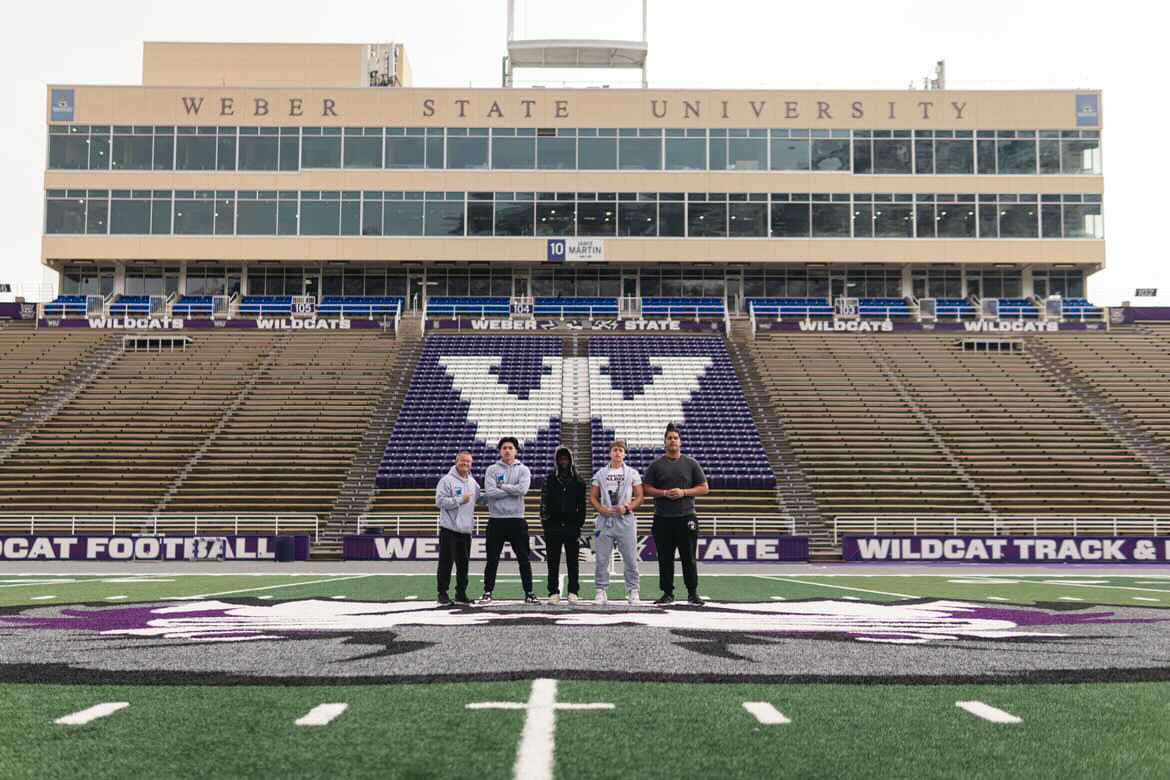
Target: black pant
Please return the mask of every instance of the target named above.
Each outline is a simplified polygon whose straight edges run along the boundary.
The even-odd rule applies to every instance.
[[[548,591],[550,595],[559,593],[559,566],[562,547],[565,553],[568,578],[568,593],[579,594],[579,544],[580,528],[574,524],[561,524],[554,522],[544,526],[548,575]]]
[[[439,559],[437,575],[438,593],[448,594],[452,565],[456,567],[456,592],[458,597],[465,597],[468,583],[468,572],[472,538],[470,534],[459,533],[445,528],[439,528]]]
[[[529,559],[530,547],[527,522],[522,518],[491,518],[488,524],[486,544],[487,558],[484,575],[484,592],[493,592],[501,552],[505,543],[510,543],[518,561],[523,588],[526,595],[533,592],[533,582],[531,564]]]
[[[696,556],[698,532],[698,519],[694,514],[680,517],[654,517],[652,533],[657,551],[659,568],[660,588],[665,595],[673,595],[674,587],[674,561],[676,548],[682,565],[683,579],[689,594],[697,591],[697,577]]]

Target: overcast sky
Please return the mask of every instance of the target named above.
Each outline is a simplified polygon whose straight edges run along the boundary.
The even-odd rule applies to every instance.
[[[1099,88],[1105,91],[1102,108],[1107,269],[1090,278],[1090,295],[1097,303],[1114,304],[1131,297],[1135,287],[1170,288],[1156,178],[1164,161],[1158,134],[1170,131],[1164,81],[1165,26],[1142,3],[983,1],[971,3],[874,1],[789,3],[776,0],[649,0],[650,87],[805,89],[900,89],[930,73],[936,60],[945,57],[951,89]],[[498,87],[506,37],[506,0],[432,0],[408,2],[351,0],[339,3],[202,0],[197,3],[59,0],[46,5],[20,6],[19,17],[9,15],[0,34],[5,113],[0,123],[0,153],[4,174],[0,198],[0,228],[5,239],[0,258],[0,280],[26,285],[48,279],[39,263],[46,151],[45,84],[140,84],[143,41],[404,42],[417,86]],[[583,12],[564,0],[527,0],[519,4],[517,37],[636,37],[641,28],[638,0],[582,0]]]

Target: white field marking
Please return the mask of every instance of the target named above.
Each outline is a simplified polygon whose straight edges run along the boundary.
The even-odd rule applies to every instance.
[[[844,600],[858,601],[861,600],[860,597],[850,596],[842,596],[841,598]]]
[[[415,595],[408,595],[404,597],[404,600],[417,600],[419,596]]]
[[[1075,582],[1062,582],[1061,585],[1066,585],[1070,587],[1076,587],[1100,589],[1117,590],[1145,592],[1170,593],[1170,590],[1164,589],[1148,588],[1113,585],[1095,585],[1079,584]]]
[[[112,714],[129,706],[128,702],[111,702],[99,704],[57,719],[55,723],[61,725],[82,725],[92,721]]]
[[[271,595],[266,595],[268,594],[264,595],[261,595],[257,596],[258,599],[263,600],[270,600],[274,597]]]
[[[985,598],[989,600],[1000,601],[1006,602],[1011,600],[1005,597],[995,596],[986,596]]]
[[[773,600],[782,601],[786,600],[785,597],[773,595],[774,596],[770,596],[770,599]]]
[[[1070,580],[1053,579],[1049,580],[1044,580],[1039,584],[1060,585],[1099,585],[1108,584],[1109,580]]]
[[[110,596],[105,598],[105,600],[113,601],[124,600],[128,598],[126,595],[116,595]]]
[[[747,575],[766,580],[788,582],[808,586],[844,590],[913,599],[921,598],[923,597],[908,594],[874,590],[845,586],[814,582],[810,582],[784,577],[768,575]]]
[[[583,703],[577,704],[556,702],[557,680],[540,678],[533,681],[531,692],[527,703],[511,702],[482,702],[466,704],[466,708],[474,710],[485,709],[526,710],[526,716],[513,775],[516,780],[550,780],[553,776],[555,749],[555,719],[557,710],[613,710],[613,703]]]
[[[1085,599],[1075,597],[1062,596],[1058,599],[1062,601],[1081,602]]]
[[[1156,598],[1144,597],[1136,596],[1131,598],[1135,600],[1150,602],[1160,602],[1160,599]]]
[[[369,577],[369,573],[360,575],[340,576],[328,579],[314,580],[302,582],[292,582],[275,585],[204,594],[180,597],[171,597],[162,600],[199,600],[217,596],[232,595],[241,593],[252,592],[290,587],[346,581]]]
[[[336,600],[342,600],[348,598],[344,595],[336,595],[331,597],[331,599]]]
[[[78,581],[71,579],[58,579],[54,580],[50,579],[40,579],[19,582],[13,581],[2,581],[8,584],[0,584],[0,588],[10,588],[54,585],[74,583]]]
[[[54,595],[43,595],[37,596],[30,597],[29,601],[39,601],[56,599],[58,597]]]
[[[111,584],[126,584],[174,582],[174,579],[166,578],[153,578],[146,576],[141,577],[128,577],[105,579],[98,580],[102,583]]]
[[[967,584],[990,585],[1013,584],[1022,584],[1019,580],[993,578],[992,576],[985,578],[949,579],[945,581],[950,584]]]
[[[302,726],[323,726],[328,724],[343,713],[349,706],[345,703],[328,703],[318,705],[310,710],[308,713],[295,721],[295,725]]]
[[[994,723],[1005,724],[1013,724],[1023,722],[1020,718],[1007,712],[988,705],[979,701],[958,701],[956,706],[977,717]]]
[[[768,702],[743,702],[743,708],[753,715],[760,724],[769,725],[780,725],[792,722]]]

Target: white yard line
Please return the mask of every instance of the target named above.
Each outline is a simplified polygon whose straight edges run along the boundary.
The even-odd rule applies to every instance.
[[[1083,584],[1072,582],[1062,582],[1061,586],[1113,590],[1118,590],[1144,592],[1170,593],[1170,589],[1145,588],[1141,587],[1110,585],[1103,585]]]
[[[913,599],[922,598],[921,596],[853,587],[814,582],[809,582],[792,578],[769,575],[748,575],[760,579],[793,583],[807,586],[867,593]]]
[[[760,724],[767,725],[780,725],[792,722],[780,712],[771,704],[767,702],[743,702],[743,708],[753,715]]]
[[[1085,599],[1075,597],[1062,596],[1058,599],[1062,601],[1081,602]]]
[[[1136,596],[1132,599],[1134,600],[1150,602],[1160,602],[1161,599],[1145,597]]]
[[[111,702],[99,704],[57,719],[55,723],[61,725],[81,725],[86,724],[94,720],[108,716],[129,706],[128,702]]]
[[[1005,724],[1022,723],[1021,719],[1007,712],[988,705],[979,701],[956,701],[956,706],[977,717],[994,723]]]
[[[203,594],[183,597],[170,597],[163,600],[196,600],[219,596],[229,595],[308,585],[347,581],[370,577],[370,574],[360,574],[362,575],[338,576],[327,579],[313,580],[301,582],[291,582],[274,585]]]
[[[295,725],[302,726],[323,726],[328,724],[343,713],[349,705],[345,703],[328,703],[318,705],[312,709],[305,715],[295,721]]]
[[[42,595],[40,596],[36,596],[30,597],[29,601],[35,601],[52,600],[58,597],[54,595]]]
[[[105,597],[105,600],[114,601],[126,600],[128,597],[125,595],[115,595],[111,596]]]
[[[990,600],[1005,602],[1009,601],[1011,600],[1005,597],[995,596],[987,596],[983,598]]]

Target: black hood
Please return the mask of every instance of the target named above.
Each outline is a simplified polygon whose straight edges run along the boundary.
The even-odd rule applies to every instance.
[[[560,470],[556,462],[562,453],[566,454],[569,459],[569,473],[572,478],[576,478],[577,474],[572,453],[567,447],[561,445],[556,448],[554,455],[554,462],[553,475],[559,475]]]

